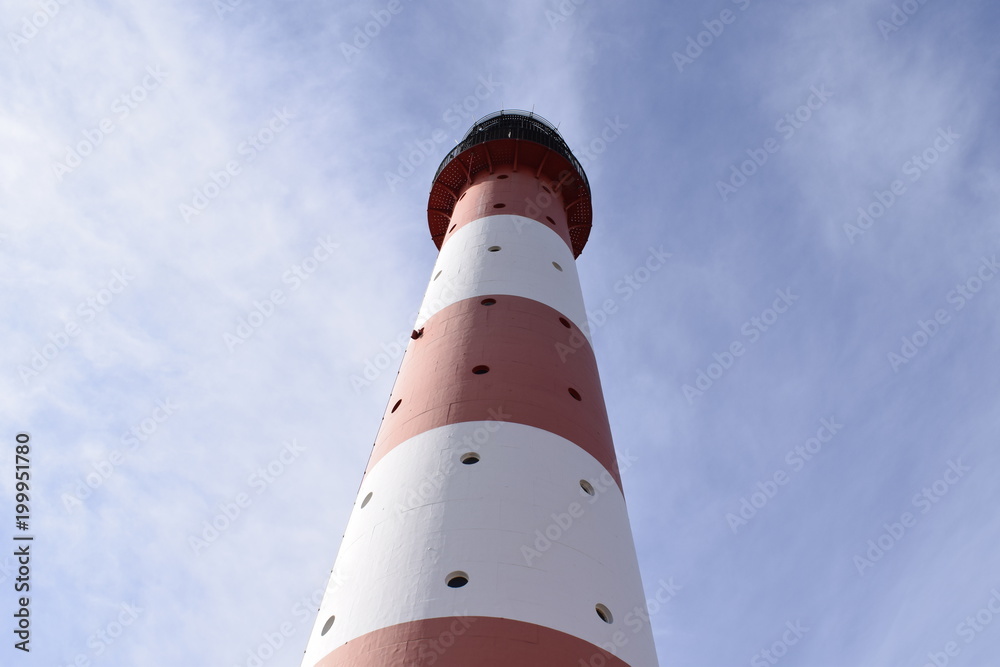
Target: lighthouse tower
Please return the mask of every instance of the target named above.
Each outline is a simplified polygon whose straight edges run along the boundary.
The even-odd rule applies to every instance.
[[[503,110],[479,119],[437,170],[427,203],[430,232],[439,254],[376,440],[302,664],[306,666],[571,667],[655,667],[657,663],[636,555],[575,262],[588,239],[592,217],[590,188],[583,170],[555,128],[536,114]]]

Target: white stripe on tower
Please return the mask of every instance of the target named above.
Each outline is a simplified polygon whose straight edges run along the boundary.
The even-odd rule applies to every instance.
[[[428,213],[433,237],[441,250],[405,356],[334,568],[336,584],[327,590],[302,665],[373,667],[377,665],[502,666],[598,665],[648,667],[657,665],[642,586],[594,354],[585,330],[586,316],[574,261],[587,239],[590,223],[589,190],[581,169],[553,127],[528,114],[506,112],[480,120],[437,174]]]
[[[416,324],[418,330],[432,316],[445,307],[465,299],[501,294],[529,298],[544,304],[561,313],[578,327],[589,341],[589,331],[579,279],[572,251],[554,230],[526,217],[514,215],[495,215],[475,220],[451,233],[440,251]],[[479,252],[489,248],[500,248],[495,261],[480,261]]]

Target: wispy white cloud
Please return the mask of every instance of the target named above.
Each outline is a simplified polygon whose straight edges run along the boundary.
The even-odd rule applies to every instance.
[[[6,309],[0,403],[7,435],[28,429],[35,451],[37,560],[36,657],[69,665],[78,654],[107,665],[244,664],[287,621],[292,629],[265,664],[297,665],[314,618],[300,603],[326,582],[399,360],[359,389],[350,379],[409,330],[435,257],[423,214],[433,169],[476,117],[500,108],[530,108],[556,123],[580,155],[611,121],[625,127],[586,163],[596,202],[594,232],[579,267],[593,317],[608,298],[617,304],[594,336],[616,442],[640,460],[623,476],[648,595],[671,576],[683,587],[652,619],[663,665],[745,664],[782,637],[787,621],[810,627],[783,659],[792,665],[921,663],[954,640],[964,664],[988,664],[1000,644],[992,625],[967,640],[955,627],[986,606],[1000,580],[988,555],[997,551],[995,373],[1000,277],[984,279],[960,310],[947,296],[1000,250],[997,228],[994,9],[983,4],[927,3],[885,39],[877,22],[893,12],[891,2],[659,4],[531,3],[426,5],[405,0],[387,22],[383,2],[337,7],[244,0],[223,11],[207,1],[166,5],[13,2],[0,13],[6,52],[0,63],[0,248]],[[853,561],[906,511],[917,521],[862,577]],[[725,518],[780,470],[788,480],[735,535]],[[672,57],[726,8],[737,17],[681,72]],[[771,138],[780,147],[724,202],[716,185]],[[912,499],[959,458],[972,469],[924,514]],[[799,471],[785,458],[831,416],[845,427]],[[950,320],[897,370],[887,357],[941,308]],[[898,179],[907,187],[854,243],[843,229]],[[736,341],[746,348],[694,403],[681,391]],[[752,342],[743,327],[790,287],[800,300]],[[251,477],[292,439],[304,451],[259,492]],[[616,286],[661,245],[672,257],[627,297]],[[776,124],[823,85],[834,94],[788,135]],[[915,179],[904,169],[949,127],[960,136]],[[178,408],[132,449],[125,438],[169,398]],[[124,604],[143,608],[113,642],[93,639],[113,628]],[[189,544],[221,513],[230,524],[202,551]],[[90,474],[96,488],[74,508],[64,502]],[[385,21],[362,49],[355,29]],[[32,37],[10,40],[48,6]],[[73,152],[80,164],[57,174]],[[328,260],[313,254],[326,239]],[[311,256],[314,271],[295,274]]]

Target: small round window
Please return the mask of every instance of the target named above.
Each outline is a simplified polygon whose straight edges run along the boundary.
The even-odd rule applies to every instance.
[[[595,609],[598,616],[601,620],[610,625],[613,621],[613,616],[610,610],[604,605],[600,603],[596,605]]]
[[[451,588],[460,588],[465,586],[469,582],[468,573],[457,571],[447,575],[446,582],[447,586]]]

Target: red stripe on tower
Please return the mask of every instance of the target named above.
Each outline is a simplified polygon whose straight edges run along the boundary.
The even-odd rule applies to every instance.
[[[589,185],[582,168],[553,126],[533,113],[504,111],[480,119],[439,167],[429,198],[428,221],[439,255],[371,456],[303,662],[306,666],[477,665],[650,667],[657,664],[642,586],[575,262],[589,236],[592,215]]]

